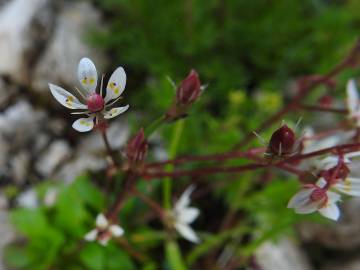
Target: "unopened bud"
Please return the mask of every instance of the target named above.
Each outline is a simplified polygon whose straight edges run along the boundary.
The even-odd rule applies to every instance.
[[[271,154],[277,155],[279,156],[289,154],[292,152],[296,141],[295,132],[286,125],[284,125],[278,129],[272,134],[269,145],[269,150]]]
[[[178,104],[184,105],[188,105],[194,102],[198,98],[201,93],[201,83],[199,79],[198,73],[194,70],[191,70],[189,74],[180,84],[177,89],[176,94],[176,100]]]
[[[142,162],[145,158],[147,151],[148,146],[143,129],[141,129],[128,143],[126,151],[128,159],[132,162]]]

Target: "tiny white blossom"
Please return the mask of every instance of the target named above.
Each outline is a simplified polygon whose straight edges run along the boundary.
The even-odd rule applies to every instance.
[[[199,244],[200,240],[194,230],[189,225],[197,218],[200,213],[199,209],[194,207],[190,207],[190,197],[195,187],[193,186],[188,187],[176,203],[172,211],[172,216],[174,220],[174,226],[177,231],[186,239],[190,241]]]
[[[100,213],[97,217],[95,222],[96,228],[88,232],[83,238],[87,241],[95,241],[97,240],[100,244],[105,246],[112,237],[119,237],[123,235],[124,234],[124,230],[119,226],[114,224],[110,224],[108,220],[106,218],[104,214]]]
[[[96,124],[105,120],[103,119],[111,119],[126,111],[129,107],[129,105],[111,108],[113,104],[121,98],[120,96],[124,91],[126,83],[126,73],[122,67],[118,67],[111,76],[106,87],[105,98],[103,93],[102,80],[99,93],[96,90],[98,83],[98,76],[96,68],[93,62],[88,58],[82,58],[79,63],[78,68],[78,79],[83,88],[78,91],[81,96],[80,100],[69,92],[58,86],[53,84],[49,84],[49,87],[52,94],[57,101],[64,106],[70,109],[83,110],[72,113],[75,114],[83,114],[88,116],[85,118],[81,118],[75,121],[72,126],[75,129],[80,132],[86,132],[92,130],[94,126],[94,120]]]
[[[288,204],[288,208],[294,208],[295,212],[299,214],[307,214],[312,213],[317,211],[323,216],[333,220],[338,220],[340,213],[339,209],[336,203],[341,200],[341,196],[334,192],[327,190],[323,189],[327,182],[322,178],[320,178],[316,185],[306,185],[297,193],[291,198]]]

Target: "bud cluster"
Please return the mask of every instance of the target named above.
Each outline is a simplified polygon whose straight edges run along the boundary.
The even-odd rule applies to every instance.
[[[146,156],[148,148],[148,144],[143,129],[139,129],[141,130],[128,142],[126,150],[126,154],[129,161],[132,165],[136,165],[141,164],[144,160]]]

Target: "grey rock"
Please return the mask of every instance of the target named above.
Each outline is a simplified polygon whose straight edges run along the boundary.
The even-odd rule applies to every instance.
[[[14,148],[21,147],[35,137],[38,132],[46,119],[46,114],[42,111],[36,110],[26,101],[21,100],[16,103],[10,107],[5,110],[0,116],[0,136],[2,136],[11,142],[11,146]]]
[[[38,172],[40,172],[43,176],[47,177],[51,175],[57,167],[58,166],[71,155],[71,149],[69,145],[66,141],[62,140],[58,140],[54,142],[53,142],[47,149],[40,157],[37,161],[35,166]]]
[[[36,57],[41,46],[48,37],[54,16],[50,7],[51,0],[13,0],[4,5],[0,11],[0,74],[9,76],[15,81],[21,84],[28,84],[30,77],[29,72],[32,70],[30,66]]]
[[[308,270],[312,269],[308,260],[303,252],[294,242],[287,238],[284,238],[275,242],[267,242],[262,245],[258,249],[255,254],[256,260],[261,269],[264,270]]]
[[[30,165],[30,156],[29,152],[24,150],[19,152],[12,158],[10,162],[12,179],[19,185],[21,185],[25,183],[28,174],[28,170]]]
[[[76,177],[77,177],[83,174],[87,171],[97,171],[106,168],[106,161],[102,157],[98,157],[86,154],[78,154],[75,158],[71,159],[68,163],[63,166],[59,170],[55,175],[55,178],[66,183],[70,183],[74,181]]]
[[[324,246],[324,247],[341,250],[349,250],[354,248],[360,246],[360,215],[356,214],[360,212],[360,198],[353,198],[345,201],[341,206],[341,216],[339,222],[331,222],[327,224],[304,223],[298,226],[301,238],[306,242],[315,242]]]
[[[48,82],[57,84],[66,85],[72,88],[77,84],[76,71],[79,60],[83,57],[88,57],[92,59],[98,68],[104,64],[104,57],[94,49],[90,48],[85,39],[89,30],[93,30],[100,27],[101,23],[99,11],[94,8],[90,2],[77,2],[73,1],[68,3],[60,12],[57,18],[55,31],[45,52],[40,59],[36,68],[32,85],[34,89],[41,92],[48,91]]]
[[[36,193],[35,189],[28,189],[20,194],[17,198],[16,201],[18,206],[20,207],[31,208],[31,209],[36,208],[39,206],[39,202],[37,192]]]

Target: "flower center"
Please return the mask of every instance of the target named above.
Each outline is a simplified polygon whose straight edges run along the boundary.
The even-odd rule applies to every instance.
[[[87,102],[88,110],[91,112],[96,112],[100,111],[104,108],[105,102],[101,95],[97,94],[98,93],[93,93],[88,97]]]
[[[317,201],[322,200],[322,199],[327,197],[326,190],[325,190],[321,188],[317,188],[311,193],[310,197],[312,201]]]

